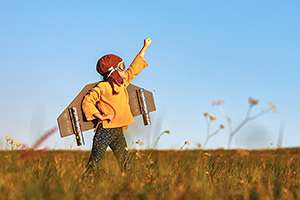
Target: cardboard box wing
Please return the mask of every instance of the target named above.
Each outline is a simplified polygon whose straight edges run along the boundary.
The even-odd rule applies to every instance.
[[[57,119],[59,130],[61,137],[69,136],[70,135],[74,134],[72,123],[69,111],[68,109],[75,106],[76,110],[77,108],[80,125],[80,127],[82,132],[90,130],[96,127],[96,123],[92,121],[87,121],[84,116],[84,114],[81,108],[81,104],[85,95],[86,95],[88,91],[98,84],[98,82],[96,82],[86,85],[74,99],[64,110],[59,116]],[[139,100],[138,96],[138,92],[141,88],[132,84],[130,84],[127,88],[128,93],[129,97],[129,102],[132,114],[135,116],[142,115],[142,112],[140,108]],[[152,112],[156,110],[154,102],[153,94],[151,92],[144,89],[144,94],[147,106],[149,112]]]

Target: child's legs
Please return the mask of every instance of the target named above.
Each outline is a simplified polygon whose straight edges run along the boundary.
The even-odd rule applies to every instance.
[[[128,152],[126,140],[123,134],[122,128],[115,128],[113,132],[113,140],[109,145],[118,161],[119,164],[122,171],[127,171],[129,168],[129,154]]]
[[[101,126],[103,125],[99,125],[94,136],[93,140],[93,144],[89,160],[87,166],[87,168],[97,169],[99,167],[99,163],[104,157],[106,150],[108,146],[112,141],[113,140],[111,132],[111,129],[106,129]]]

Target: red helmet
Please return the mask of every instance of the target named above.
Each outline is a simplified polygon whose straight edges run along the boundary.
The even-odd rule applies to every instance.
[[[105,81],[106,80],[110,77],[114,80],[114,82],[118,84],[119,85],[123,83],[123,79],[122,78],[119,74],[117,70],[114,69],[117,68],[118,64],[123,61],[123,59],[116,55],[112,54],[108,54],[103,56],[98,60],[96,67],[97,72],[104,77]]]

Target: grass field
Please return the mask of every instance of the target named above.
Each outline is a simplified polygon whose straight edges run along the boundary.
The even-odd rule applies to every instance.
[[[105,172],[87,179],[80,179],[88,158],[90,152],[82,151],[38,151],[32,152],[25,157],[21,158],[22,151],[0,151],[0,199],[7,199],[101,199],[206,199],[210,200],[215,199],[300,199],[300,149],[286,149],[253,151],[241,150],[222,150],[206,151],[202,150],[186,151],[130,151],[133,158],[131,172],[122,177],[117,163],[111,152],[107,152],[105,159],[102,163]]]

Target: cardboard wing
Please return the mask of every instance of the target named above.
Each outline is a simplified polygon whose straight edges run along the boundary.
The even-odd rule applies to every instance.
[[[81,104],[85,95],[86,95],[88,91],[98,84],[98,82],[97,82],[86,85],[69,105],[64,110],[57,119],[59,130],[61,137],[69,136],[75,134],[77,138],[78,131],[79,132],[87,131],[96,127],[96,123],[92,121],[87,121],[84,116],[84,114],[81,108]],[[128,93],[129,97],[129,102],[131,110],[133,116],[143,115],[144,123],[145,125],[150,124],[149,112],[152,112],[156,110],[154,102],[153,94],[151,92],[137,86],[130,84],[127,88]]]

